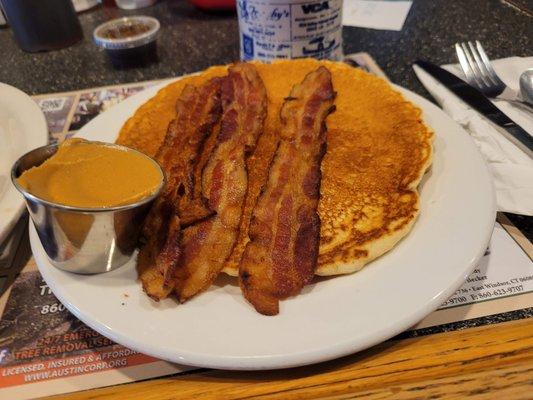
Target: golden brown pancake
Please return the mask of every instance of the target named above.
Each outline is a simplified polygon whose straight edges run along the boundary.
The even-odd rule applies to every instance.
[[[191,75],[170,84],[159,90],[157,94],[137,109],[133,116],[126,121],[121,130],[118,138],[116,142],[143,152],[153,158],[165,138],[170,121],[174,119],[176,115],[176,102],[184,87],[188,84],[199,86],[203,83],[207,82],[212,77],[225,75],[228,66],[215,66],[204,71],[200,74]]]
[[[384,80],[342,63],[304,59],[256,65],[267,90],[269,101],[264,133],[260,138],[254,154],[249,159],[249,186],[237,244],[224,269],[226,273],[237,276],[238,265],[248,239],[247,231],[253,207],[268,173],[268,166],[276,147],[280,127],[279,114],[281,106],[290,89],[310,72],[323,65],[330,70],[337,95],[335,103],[337,111],[327,118],[327,132],[328,149],[322,163],[321,198],[318,209],[321,221],[320,254],[316,274],[321,275],[335,275],[357,271],[367,263],[390,249],[409,232],[419,212],[419,197],[416,189],[424,173],[431,163],[433,134],[423,123],[420,110],[405,99]],[[216,76],[225,75],[227,66],[211,67],[200,74],[184,78],[161,89],[158,94],[138,109],[122,128],[117,142],[135,148],[153,156],[164,138],[168,124],[175,115],[175,102],[186,83],[198,84]]]

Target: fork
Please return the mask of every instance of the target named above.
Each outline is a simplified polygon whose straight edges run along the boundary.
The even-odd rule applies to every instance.
[[[497,99],[507,101],[526,109],[527,111],[532,112],[533,108],[523,100],[519,94],[505,85],[505,84],[498,76],[494,70],[480,42],[476,40],[475,47],[473,42],[469,41],[470,42],[456,43],[455,47],[458,59],[467,81],[471,85],[488,97]]]

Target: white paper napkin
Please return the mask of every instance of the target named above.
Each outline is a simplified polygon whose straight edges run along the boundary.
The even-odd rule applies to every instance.
[[[508,212],[525,215],[533,216],[533,161],[527,155],[508,140],[489,121],[467,105],[427,73],[418,67],[414,65],[415,72],[421,82],[448,115],[462,126],[471,135],[485,159],[492,174],[496,192],[498,210]],[[509,87],[518,92],[519,88],[519,76],[525,70],[533,67],[533,57],[522,58],[518,57],[513,57],[493,61],[493,66],[499,76]],[[493,103],[533,136],[533,117],[526,112],[519,109],[504,101],[493,101]],[[458,64],[442,66],[464,80],[463,72]]]
[[[347,0],[343,2],[343,25],[375,29],[400,31],[402,28],[409,11],[412,4],[412,0],[396,0],[392,1],[388,0]]]

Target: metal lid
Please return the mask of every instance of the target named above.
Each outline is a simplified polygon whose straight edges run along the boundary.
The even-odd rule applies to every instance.
[[[132,16],[130,17],[126,17],[114,19],[100,25],[94,30],[93,35],[94,40],[97,45],[106,49],[127,49],[141,46],[156,40],[160,28],[160,24],[158,20],[154,18],[146,16]],[[124,27],[130,27],[139,24],[148,27],[148,30],[144,31],[144,32],[121,38],[108,38],[106,34]]]

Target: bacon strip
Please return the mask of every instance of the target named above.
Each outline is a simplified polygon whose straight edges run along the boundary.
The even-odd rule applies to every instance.
[[[321,67],[306,76],[303,82],[293,87],[281,110],[281,120],[282,124],[281,139],[271,164],[268,179],[253,211],[249,232],[250,241],[246,246],[239,268],[239,277],[241,289],[247,300],[261,313],[267,315],[276,315],[279,311],[279,300],[299,293],[304,285],[311,281],[317,264],[320,228],[320,222],[317,210],[320,195],[321,161],[326,151],[326,131],[325,120],[328,114],[334,110],[333,104],[335,95],[332,85],[330,72],[325,67]]]
[[[182,302],[209,287],[222,269],[236,242],[248,184],[247,167],[246,163],[248,156],[255,146],[258,138],[262,132],[267,108],[267,100],[265,87],[254,66],[246,63],[239,63],[229,68],[228,76],[223,80],[221,93],[223,110],[220,127],[215,148],[202,174],[203,195],[208,199],[208,206],[217,212],[214,217],[189,227],[184,231],[183,242],[183,256],[176,271],[176,279],[175,292],[178,298]]]
[[[155,300],[167,297],[174,285],[173,281],[174,271],[180,256],[181,227],[212,215],[213,211],[208,207],[201,195],[201,183],[195,179],[195,169],[199,160],[203,144],[207,136],[211,133],[221,114],[221,101],[220,97],[221,79],[215,78],[198,88],[191,85],[185,86],[176,105],[177,116],[170,124],[164,141],[155,157],[164,170],[167,180],[163,192],[156,200],[145,221],[143,228],[143,235],[148,241],[141,249],[138,258],[139,275],[146,293]]]

